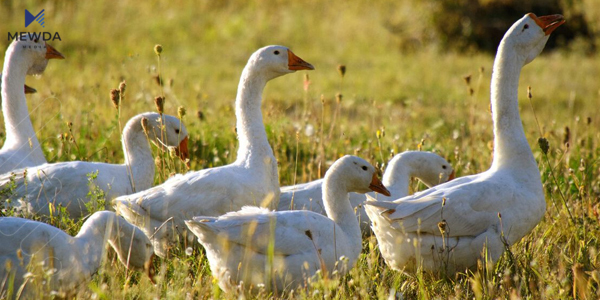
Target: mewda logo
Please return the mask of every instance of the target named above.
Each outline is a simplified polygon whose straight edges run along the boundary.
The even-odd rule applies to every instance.
[[[58,32],[50,33],[52,32],[14,32],[14,34],[8,31],[8,41],[16,40],[20,40],[24,39],[28,37],[30,41],[31,40],[41,39],[45,41],[52,40],[52,41],[57,40],[63,41],[62,40]],[[26,9],[25,10],[25,28],[35,21],[45,28],[44,14],[45,10],[43,9],[35,16]]]
[[[32,14],[26,9],[25,10],[25,27],[28,27],[34,20],[38,22],[42,27],[46,27],[44,25],[44,9],[43,9],[36,15],[35,16]]]

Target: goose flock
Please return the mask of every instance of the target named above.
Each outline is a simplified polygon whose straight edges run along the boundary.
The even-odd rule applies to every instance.
[[[25,95],[36,91],[25,85],[26,75],[43,74],[50,59],[65,59],[62,54],[44,41],[24,38],[13,41],[6,51],[1,84],[6,137],[0,153],[0,298],[32,298],[41,291],[55,291],[67,297],[86,284],[100,268],[108,244],[114,249],[119,260],[129,269],[146,271],[152,281],[154,255],[168,261],[174,248],[197,240],[205,252],[213,276],[224,291],[256,292],[263,288],[276,293],[310,285],[315,276],[338,277],[348,273],[355,266],[361,252],[363,236],[375,235],[381,254],[390,268],[407,273],[423,270],[445,274],[452,274],[475,268],[483,260],[495,263],[507,247],[521,240],[542,220],[546,207],[540,172],[525,135],[519,112],[517,93],[521,69],[541,53],[552,31],[565,22],[562,15],[537,16],[531,12],[512,24],[502,39],[494,62],[491,86],[491,104],[494,138],[493,163],[488,171],[456,179],[451,163],[433,152],[407,151],[394,156],[387,164],[381,181],[376,168],[362,158],[346,155],[334,162],[321,180],[280,188],[277,160],[267,138],[261,108],[263,91],[270,80],[284,75],[315,68],[284,46],[265,46],[252,54],[241,74],[235,104],[238,151],[236,160],[228,165],[174,175],[161,184],[154,186],[155,165],[151,144],[175,154],[184,161],[189,160],[187,129],[179,118],[161,113],[145,112],[132,117],[124,127],[122,135],[124,163],[116,164],[83,161],[47,162],[29,116]],[[73,218],[86,220],[75,238],[46,223],[60,209]],[[107,204],[103,211],[89,212],[91,188],[101,189]],[[409,196],[409,184],[414,176],[429,188]],[[93,187],[88,179],[94,173]]]

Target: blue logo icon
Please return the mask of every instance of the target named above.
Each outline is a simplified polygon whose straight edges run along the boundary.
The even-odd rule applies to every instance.
[[[42,27],[46,27],[44,25],[44,9],[43,9],[36,15],[35,16],[32,14],[26,9],[25,10],[25,27],[28,27],[35,19]]]

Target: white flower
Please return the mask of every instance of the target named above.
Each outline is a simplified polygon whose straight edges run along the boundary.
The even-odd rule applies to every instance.
[[[305,135],[309,137],[313,135],[315,131],[314,126],[310,124],[307,124],[305,128]]]

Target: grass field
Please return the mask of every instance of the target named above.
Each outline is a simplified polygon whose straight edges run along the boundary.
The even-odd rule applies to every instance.
[[[380,166],[395,152],[418,149],[438,152],[452,163],[459,176],[478,173],[490,167],[493,140],[489,107],[489,87],[493,56],[484,53],[449,53],[434,43],[435,37],[427,28],[428,1],[421,3],[321,1],[187,1],[125,1],[7,1],[0,5],[0,33],[23,31],[23,9],[46,10],[46,27],[31,30],[58,32],[63,41],[48,41],[68,58],[63,61],[51,60],[43,76],[26,80],[39,91],[27,99],[38,136],[50,161],[85,160],[121,163],[123,159],[116,112],[109,98],[109,90],[126,79],[127,90],[120,117],[121,123],[137,113],[155,110],[153,98],[163,93],[154,77],[159,74],[157,57],[153,50],[155,43],[164,46],[159,69],[165,83],[166,112],[175,116],[180,105],[188,110],[183,119],[190,133],[191,170],[195,170],[227,164],[235,159],[236,148],[233,105],[239,76],[251,52],[270,43],[285,45],[317,69],[285,76],[269,83],[263,97],[263,113],[269,139],[278,159],[281,186],[302,182],[320,178],[331,162],[344,154],[356,154]],[[565,48],[545,53],[523,69],[520,84],[520,110],[525,130],[542,175],[548,207],[544,220],[531,233],[509,250],[495,266],[483,266],[470,275],[439,279],[427,273],[403,274],[390,270],[379,255],[375,237],[365,239],[357,267],[339,281],[321,280],[314,287],[285,297],[303,299],[387,298],[415,299],[517,298],[579,299],[600,297],[600,164],[600,119],[597,114],[600,97],[600,61],[597,54],[590,56]],[[79,297],[102,299],[152,299],[237,298],[220,292],[201,250],[195,248],[191,255],[187,255],[183,244],[171,260],[155,260],[159,270],[157,286],[140,274],[130,273],[112,258]],[[81,220],[58,221],[58,225],[74,234]],[[551,145],[547,156],[543,154],[536,140],[545,136]],[[172,169],[157,173],[156,183],[164,181]],[[345,65],[348,71],[343,78],[336,67]],[[70,131],[66,123],[72,122],[72,133],[65,139],[59,136]],[[530,85],[534,97],[529,101],[525,94]],[[310,84],[305,90],[305,74],[309,76]],[[338,93],[343,95],[341,103],[335,100]],[[415,182],[413,189],[424,187]]]

